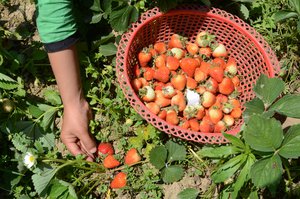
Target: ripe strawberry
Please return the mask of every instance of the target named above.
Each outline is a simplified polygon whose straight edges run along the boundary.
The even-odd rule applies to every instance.
[[[207,58],[210,58],[212,54],[212,51],[210,47],[203,47],[199,48],[199,53],[202,57],[203,56]]]
[[[208,111],[208,117],[209,115],[211,122],[212,120],[212,123],[216,124],[221,120],[223,116],[223,112],[222,111],[219,107],[213,106],[211,106]]]
[[[162,90],[163,88],[166,84],[162,82],[154,82],[154,86],[153,84],[154,88],[154,90]]]
[[[208,76],[207,73],[203,72],[204,71],[200,68],[196,68],[195,70],[194,77],[195,81],[200,82],[202,82],[206,80]]]
[[[159,105],[158,105],[154,102],[148,102],[150,103],[146,103],[146,107],[154,114],[156,115],[160,112],[160,108]]]
[[[180,64],[179,60],[173,56],[169,55],[168,57],[167,55],[166,62],[166,67],[171,71],[176,71],[178,68]]]
[[[241,104],[239,100],[238,99],[232,98],[233,99],[229,99],[228,102],[229,103],[231,104],[233,108],[240,108],[241,106]]]
[[[199,125],[200,131],[206,133],[213,132],[214,128],[214,127],[213,123],[206,119],[204,121],[204,119],[202,120],[201,121]]]
[[[225,74],[230,76],[232,77],[236,75],[237,73],[237,65],[235,59],[233,57],[229,57],[227,62],[225,66]]]
[[[215,49],[214,49],[212,54],[214,58],[215,57],[227,57],[228,53],[225,46],[223,44],[219,43]]]
[[[224,121],[221,120],[217,122],[214,127],[214,133],[220,133],[226,131],[227,127],[226,129],[226,125]]]
[[[172,109],[171,109],[167,111],[166,120],[166,122],[171,124],[176,125],[179,123],[179,119],[176,111]]]
[[[223,69],[225,69],[225,66],[226,64],[223,58],[217,57],[218,58],[215,58],[212,60],[212,64],[216,65],[222,68]]]
[[[171,104],[171,100],[167,98],[165,98],[162,92],[162,90],[155,90],[156,97],[154,102],[161,107],[165,107],[170,105]]]
[[[120,162],[116,159],[115,158],[113,155],[107,155],[103,161],[103,164],[105,168],[110,168],[108,169],[114,168],[120,165]]]
[[[196,90],[197,93],[202,94],[206,91],[206,87],[201,85],[197,87]]]
[[[216,101],[216,96],[212,93],[208,91],[205,91],[202,96],[202,106],[205,106],[203,107],[208,108],[212,106]]]
[[[196,119],[201,120],[205,115],[205,108],[203,106],[199,106],[198,109],[198,110],[195,117]]]
[[[177,107],[179,112],[183,111],[185,109],[186,105],[186,100],[184,95],[181,91],[177,91],[177,94],[176,95],[172,97],[171,101],[171,105],[174,106],[176,106]]]
[[[210,66],[211,68],[211,63],[210,63],[203,61],[202,61],[200,65],[200,70],[204,72],[206,74],[210,73],[209,72]]]
[[[149,83],[145,78],[141,77],[139,79],[142,84],[142,87],[147,86],[149,86]]]
[[[223,117],[223,119],[222,119],[225,123],[227,127],[231,127],[234,123],[235,122],[234,118],[230,115],[226,115],[226,113]]]
[[[104,155],[109,154],[107,155],[112,155],[114,154],[114,150],[113,146],[109,143],[105,142],[103,142],[99,144],[98,147],[98,155],[101,156],[99,155]]]
[[[160,68],[166,67],[166,55],[164,54],[163,54],[156,56],[154,59],[154,61],[155,67]]]
[[[155,79],[154,78],[155,70],[154,69],[149,67],[145,67],[144,69],[143,67],[143,77],[148,81]]]
[[[157,56],[158,54],[159,53],[155,50],[153,45],[152,44],[148,46],[150,47],[148,49],[152,56],[153,57]]]
[[[169,99],[173,97],[175,94],[176,96],[176,91],[172,85],[170,84],[166,84],[168,85],[163,86],[162,91],[163,95],[165,98],[169,98]]]
[[[134,164],[140,161],[141,159],[141,157],[138,152],[135,148],[131,148],[126,154],[124,160],[125,164],[130,165]]]
[[[138,64],[137,64],[133,66],[133,71],[136,78],[140,77],[141,73],[141,71]]]
[[[231,79],[233,83],[235,88],[239,88],[238,87],[240,84],[240,80],[238,76],[237,75],[231,78]]]
[[[175,48],[179,48],[183,49],[185,46],[185,40],[187,39],[177,34],[173,34],[170,39],[168,43],[168,46],[170,49]]]
[[[140,79],[136,78],[134,79],[133,79],[131,83],[133,88],[136,92],[142,87],[142,83]]]
[[[233,108],[230,114],[233,118],[238,119],[242,116],[242,112],[241,108],[237,107],[235,108]]]
[[[154,79],[155,79],[164,83],[168,82],[170,77],[170,70],[166,67],[161,67],[163,68],[159,68],[155,70]]]
[[[210,77],[205,83],[206,90],[211,92],[213,93],[217,93],[219,84],[218,83],[215,79]]]
[[[162,110],[158,113],[158,117],[164,120],[166,119],[167,111],[166,110]]]
[[[171,78],[171,83],[175,89],[180,90],[180,91],[185,89],[187,81],[187,79],[185,75],[183,74],[179,74],[175,75],[175,76]]]
[[[218,102],[222,105],[228,102],[228,97],[227,96],[222,94],[218,94],[216,97],[216,102]]]
[[[138,53],[138,59],[140,66],[144,67],[145,66],[146,66],[151,59],[152,57],[151,53],[147,50],[149,49],[144,48],[143,50]]]
[[[146,102],[149,102],[154,101],[155,97],[156,97],[154,89],[150,86],[145,86],[140,89],[139,90],[139,94],[142,100]]]
[[[220,93],[226,95],[227,95],[231,94],[234,90],[234,85],[231,79],[227,77],[225,77],[219,85],[218,88]]]
[[[197,44],[195,43],[188,42],[186,46],[187,51],[191,56],[192,54],[192,56],[197,54],[199,50],[199,48]]]
[[[209,71],[209,75],[219,83],[222,82],[224,75],[224,71],[222,67],[214,65],[212,65],[209,70],[208,73]]]
[[[189,77],[193,77],[194,75],[195,70],[198,66],[199,68],[199,62],[195,59],[187,57],[183,58],[182,58],[180,62],[180,66],[183,72],[185,72]]]
[[[179,124],[180,127],[184,129],[188,129],[190,126],[189,121],[186,119],[182,118],[182,119]]]
[[[110,184],[110,187],[114,189],[117,189],[125,187],[127,182],[127,175],[125,173],[121,172],[119,172],[114,178]]]
[[[186,88],[191,89],[196,89],[197,85],[198,84],[196,80],[190,77],[187,77]]]
[[[189,123],[190,127],[192,131],[196,131],[196,132],[200,130],[200,126],[199,121],[195,118],[191,119],[190,118]]]
[[[183,49],[179,48],[171,48],[171,53],[172,51],[173,56],[179,60],[185,56],[185,51]]]
[[[187,105],[183,111],[183,116],[184,118],[189,120],[190,119],[195,117],[198,111],[198,107],[196,106],[191,105]]]
[[[154,48],[158,54],[163,54],[167,51],[167,47],[165,43],[163,42],[156,42],[153,47],[154,47]]]

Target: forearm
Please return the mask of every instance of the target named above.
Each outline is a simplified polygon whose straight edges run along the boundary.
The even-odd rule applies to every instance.
[[[50,53],[48,53],[49,58],[50,62],[61,96],[65,108],[69,106],[79,105],[82,101],[84,99],[80,75],[79,65],[76,53],[76,48],[73,44],[73,46],[61,51]]]

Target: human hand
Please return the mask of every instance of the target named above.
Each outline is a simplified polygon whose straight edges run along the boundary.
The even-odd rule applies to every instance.
[[[90,108],[88,104],[85,100],[81,100],[83,101],[73,104],[65,104],[64,107],[63,121],[61,134],[61,138],[62,142],[66,145],[67,149],[75,156],[81,154],[87,155],[87,161],[93,161],[94,158],[94,154],[97,150],[95,141],[90,133],[88,129],[89,121],[92,117],[92,113]]]

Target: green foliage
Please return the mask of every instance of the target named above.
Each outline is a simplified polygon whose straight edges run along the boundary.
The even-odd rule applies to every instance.
[[[178,194],[177,197],[179,199],[196,199],[199,193],[200,192],[196,189],[192,188],[187,188],[185,189]]]

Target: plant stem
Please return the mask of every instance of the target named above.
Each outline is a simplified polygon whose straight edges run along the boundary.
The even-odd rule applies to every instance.
[[[190,148],[189,147],[190,152],[202,163],[203,163],[203,164],[208,172],[210,173],[210,170],[208,166],[204,160],[195,153],[195,151]]]
[[[288,186],[291,186],[293,182],[292,183],[292,179],[288,165],[285,164],[287,163],[283,162],[284,167],[287,173],[288,178],[288,182],[289,182]]]
[[[75,186],[77,182],[81,181],[82,179],[88,176],[94,172],[95,171],[91,170],[87,172],[82,175],[73,182],[72,185]]]

